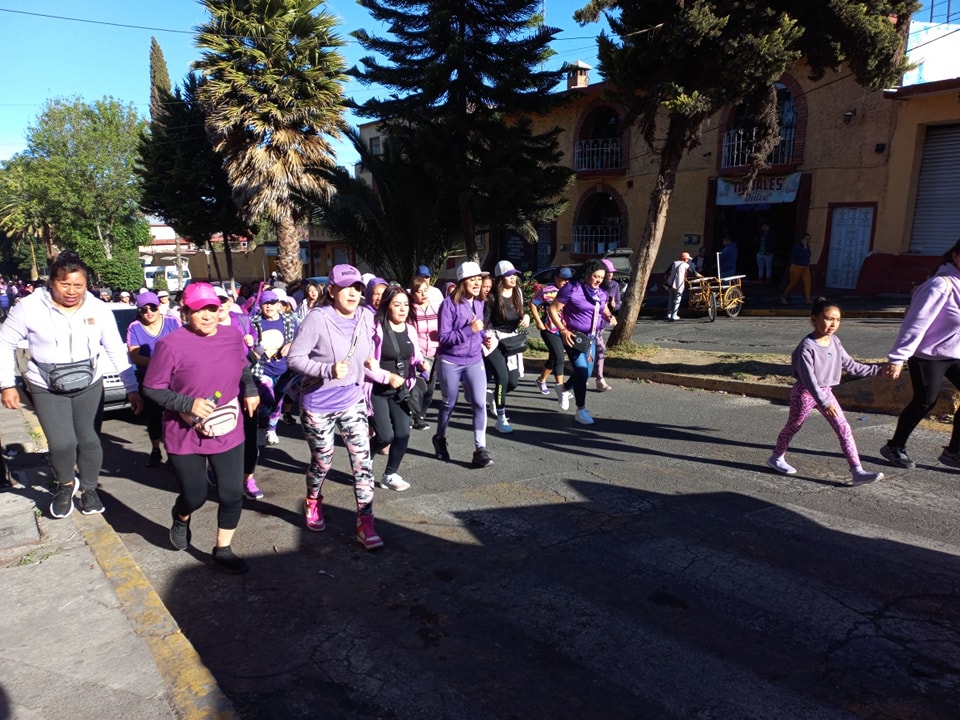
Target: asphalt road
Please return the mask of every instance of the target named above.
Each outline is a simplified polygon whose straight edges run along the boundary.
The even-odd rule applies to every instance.
[[[175,487],[169,470],[143,468],[148,446],[144,430],[115,415],[104,422],[105,470],[101,481],[107,516],[243,718],[564,719],[571,718],[824,719],[954,719],[960,716],[960,539],[958,475],[935,462],[944,436],[918,430],[909,447],[920,467],[911,472],[884,467],[886,480],[851,488],[837,441],[822,418],[811,418],[788,455],[800,474],[786,479],[763,467],[787,409],[766,401],[620,380],[612,393],[588,395],[598,424],[585,429],[534,390],[529,377],[510,399],[512,436],[489,435],[494,467],[471,470],[467,417],[458,413],[449,436],[453,462],[441,463],[429,456],[430,432],[415,433],[401,472],[414,486],[405,493],[377,490],[377,527],[387,547],[367,553],[353,539],[355,515],[344,450],[340,446],[325,491],[326,532],[307,532],[300,513],[307,448],[296,426],[282,426],[282,444],[265,450],[258,478],[266,498],[248,502],[233,546],[252,566],[242,578],[224,575],[210,565],[216,507],[210,502],[193,518],[193,549],[178,554],[166,539]],[[849,414],[866,466],[879,467],[878,449],[893,431],[890,416]]]

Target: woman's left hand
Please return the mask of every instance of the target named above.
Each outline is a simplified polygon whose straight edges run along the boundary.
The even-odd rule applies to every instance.
[[[134,414],[139,415],[143,409],[143,401],[138,391],[134,391],[127,394],[127,399]]]
[[[2,406],[8,409],[19,409],[21,406],[19,392],[16,387],[12,387],[2,390]]]
[[[525,314],[519,324],[519,329],[527,329],[530,325],[531,320],[529,315]]]
[[[260,396],[243,397],[243,405],[248,417],[254,417],[260,403]]]

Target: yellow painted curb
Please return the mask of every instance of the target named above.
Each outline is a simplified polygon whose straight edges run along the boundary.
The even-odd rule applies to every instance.
[[[112,527],[100,515],[80,516],[74,520],[105,574],[113,585],[122,608],[138,635],[144,638],[153,655],[158,669],[168,689],[177,717],[187,720],[237,720],[238,716],[230,701],[222,692],[213,676],[183,633]]]

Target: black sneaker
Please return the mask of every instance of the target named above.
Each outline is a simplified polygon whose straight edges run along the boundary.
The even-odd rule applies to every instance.
[[[914,469],[916,466],[915,462],[908,456],[904,448],[893,447],[889,442],[881,448],[880,453],[886,459],[893,465],[906,469]]]
[[[105,508],[97,493],[96,489],[91,489],[82,491],[81,498],[81,511],[83,515],[102,514]]]
[[[299,421],[293,417],[291,413],[287,412],[281,414],[280,421],[285,424],[292,425],[299,423]]]
[[[951,451],[948,447],[944,447],[943,451],[938,459],[941,464],[956,468],[960,468],[960,452]]]
[[[231,574],[242,574],[248,572],[248,564],[242,559],[234,554],[229,545],[225,547],[215,547],[212,554],[214,561],[227,572]]]
[[[473,455],[472,462],[473,466],[479,468],[483,468],[491,466],[495,463],[486,450],[487,449],[481,447],[476,450]]]
[[[179,518],[175,506],[171,511],[173,521],[171,526],[169,535],[171,543],[176,550],[186,550],[189,546],[191,538],[190,523],[189,518],[186,522]]]
[[[447,462],[450,458],[445,437],[442,437],[435,435],[432,440],[435,451],[435,455],[437,459]]]
[[[58,519],[64,518],[70,515],[74,508],[73,497],[79,493],[79,482],[75,480],[70,485],[60,484],[51,501],[49,509],[51,517]]]
[[[428,430],[430,427],[423,417],[417,416],[413,422],[412,428],[416,430]]]
[[[149,456],[148,460],[146,464],[147,467],[159,467],[162,463],[162,455],[160,450],[161,449],[157,448],[152,450]]]

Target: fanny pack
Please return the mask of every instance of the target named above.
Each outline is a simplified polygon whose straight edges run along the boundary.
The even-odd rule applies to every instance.
[[[66,363],[47,363],[34,361],[50,391],[58,394],[75,392],[85,389],[90,386],[93,381],[95,370],[95,366],[93,358],[81,361]]]
[[[232,431],[238,424],[240,409],[238,398],[234,398],[226,403],[218,406],[212,413],[197,423],[191,413],[181,413],[181,417],[188,423],[192,425],[201,436],[208,437],[219,437]]]
[[[528,346],[528,334],[526,330],[522,330],[512,334],[502,334],[498,333],[499,346],[501,351],[505,356],[509,356],[525,352]]]

